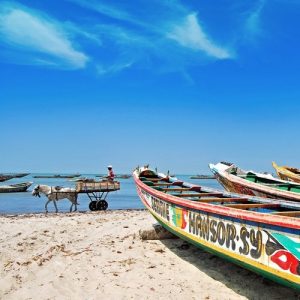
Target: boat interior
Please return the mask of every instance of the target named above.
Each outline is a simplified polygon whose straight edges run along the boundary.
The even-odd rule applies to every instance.
[[[236,194],[230,194],[219,191],[213,191],[207,188],[196,185],[191,185],[182,181],[168,177],[160,177],[154,172],[149,170],[140,173],[139,179],[145,184],[155,190],[186,200],[202,203],[206,203],[243,210],[265,213],[290,217],[300,217],[300,203],[289,201],[270,199],[265,199],[253,197],[248,197],[244,195],[240,197]]]
[[[277,179],[271,176],[269,178],[267,173],[266,176],[260,175],[257,173],[250,172],[246,172],[236,167],[235,167],[228,169],[228,173],[244,179],[248,181],[260,184],[277,189],[285,191],[289,191],[297,193],[300,193],[300,184],[295,183],[291,182],[284,182],[280,179],[276,180]]]
[[[298,175],[300,175],[300,170],[296,168],[288,167],[283,167],[289,171]]]

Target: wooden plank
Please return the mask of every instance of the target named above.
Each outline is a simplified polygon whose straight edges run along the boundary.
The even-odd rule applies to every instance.
[[[280,205],[278,204],[258,204],[254,203],[256,204],[225,204],[224,206],[232,208],[244,209],[255,208],[273,208],[280,207]]]
[[[198,197],[198,198],[206,196],[221,196],[224,194],[222,193],[215,193],[217,192],[213,193],[214,192],[210,193],[189,193],[175,194],[172,196],[181,197]]]
[[[165,179],[161,178],[147,178],[147,181],[157,182],[160,181],[165,181]]]
[[[192,189],[190,188],[163,188],[162,190],[166,192],[177,191],[188,191]]]
[[[244,198],[201,198],[198,200],[197,201],[205,203],[220,202],[225,202],[223,203],[230,202],[248,202],[248,199]]]
[[[154,186],[169,186],[173,185],[173,183],[153,183]]]
[[[295,217],[300,216],[300,211],[284,211],[280,212],[275,212],[271,214],[285,216]]]
[[[289,187],[290,186],[297,186],[297,183],[293,184],[287,183],[269,183],[257,182],[260,184],[267,186],[276,186],[280,187],[285,186]]]

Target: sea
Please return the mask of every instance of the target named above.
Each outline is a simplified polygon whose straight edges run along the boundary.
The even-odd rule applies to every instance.
[[[0,214],[14,214],[37,213],[46,212],[44,207],[47,199],[42,193],[40,198],[32,196],[31,192],[36,185],[41,184],[52,186],[75,187],[75,183],[72,179],[54,178],[33,178],[37,175],[54,175],[52,174],[31,174],[25,177],[12,179],[8,181],[0,183],[0,185],[5,185],[26,182],[33,182],[32,186],[30,186],[27,192],[15,193],[0,193]],[[108,208],[113,210],[126,209],[140,209],[144,208],[137,194],[135,185],[132,177],[128,179],[117,179],[120,183],[121,188],[119,191],[111,192],[107,195]],[[176,175],[177,178],[184,181],[216,189],[223,190],[220,184],[214,179],[190,179],[190,175]],[[90,200],[86,194],[79,194],[78,199],[79,204],[78,209],[80,211],[89,211],[89,206]],[[62,199],[57,202],[59,212],[69,212],[71,202],[67,199]],[[92,178],[99,180],[94,174],[82,174],[81,177]],[[53,203],[51,201],[48,205],[48,212],[55,211]]]

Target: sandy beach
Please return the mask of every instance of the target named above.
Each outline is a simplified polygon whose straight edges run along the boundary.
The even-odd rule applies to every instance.
[[[142,240],[139,235],[139,230],[150,229],[157,221],[145,210],[121,210],[115,211],[62,214],[34,214],[14,216],[0,216],[1,231],[0,244],[1,258],[0,299],[171,299],[297,299],[298,295],[295,291],[278,285],[259,276],[185,243],[181,239]]]

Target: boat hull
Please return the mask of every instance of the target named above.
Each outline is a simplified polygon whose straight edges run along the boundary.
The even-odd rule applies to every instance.
[[[3,182],[11,179],[15,177],[11,175],[0,175],[0,182]]]
[[[249,213],[250,217],[242,217],[239,210],[230,209],[227,213],[219,213],[217,208],[215,211],[212,204],[187,204],[187,201],[182,201],[173,196],[164,193],[150,188],[144,184],[135,176],[138,195],[145,206],[160,224],[165,228],[179,237],[205,250],[253,271],[281,284],[300,290],[300,252],[296,250],[300,243],[300,227],[282,227],[281,222],[275,223],[255,221],[250,216],[254,213]]]
[[[32,182],[28,182],[28,183],[19,184],[3,186],[0,186],[0,193],[11,193],[22,192],[26,192],[28,188],[32,185]]]
[[[22,178],[27,176],[31,173],[17,173],[19,174],[14,174],[14,177],[17,178]]]

